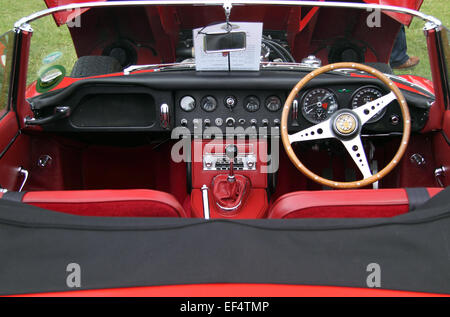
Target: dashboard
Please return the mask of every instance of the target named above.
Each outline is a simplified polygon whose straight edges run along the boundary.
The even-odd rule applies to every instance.
[[[187,128],[192,134],[202,133],[208,128],[221,133],[226,133],[228,128],[238,129],[234,133],[256,134],[266,127],[268,133],[276,133],[280,125],[282,108],[291,89],[308,72],[290,71],[270,71],[255,72],[209,72],[179,71],[144,73],[135,75],[85,79],[78,81],[67,87],[48,94],[41,95],[28,100],[36,120],[43,130],[51,131],[72,132],[119,131],[124,132],[168,132],[177,127]],[[327,73],[309,83],[296,97],[291,108],[288,123],[290,133],[296,132],[328,119],[334,113],[340,109],[356,108],[388,93],[378,80],[371,78],[360,78],[343,74],[333,74]],[[418,87],[413,88],[402,82],[402,92],[407,100],[411,114],[413,131],[421,131],[427,122],[431,105],[434,98],[430,93]],[[383,134],[403,131],[400,107],[395,101],[371,119],[363,128],[365,134]],[[55,116],[62,107],[66,111],[64,116]]]

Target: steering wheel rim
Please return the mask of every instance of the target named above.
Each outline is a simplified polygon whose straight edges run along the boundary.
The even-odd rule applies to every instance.
[[[320,184],[334,188],[346,189],[363,187],[378,181],[388,174],[398,164],[406,150],[410,138],[411,122],[409,110],[406,100],[400,90],[392,81],[379,71],[366,65],[348,62],[327,65],[313,71],[300,80],[291,91],[284,105],[281,120],[281,135],[284,148],[289,158],[299,171],[312,180]],[[333,114],[330,118],[320,123],[291,135],[288,134],[288,118],[293,101],[302,88],[314,78],[324,73],[342,68],[361,70],[381,80],[392,92],[355,109],[342,109]],[[403,121],[403,133],[400,145],[392,160],[381,170],[372,176],[361,140],[361,128],[371,118],[395,99],[397,100],[401,110]],[[363,175],[363,179],[350,182],[342,182],[326,179],[310,171],[298,158],[293,149],[291,144],[297,142],[322,139],[335,138],[341,141]]]

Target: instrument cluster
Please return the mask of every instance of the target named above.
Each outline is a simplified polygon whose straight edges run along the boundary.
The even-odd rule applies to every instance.
[[[350,108],[355,109],[366,104],[367,103],[382,97],[384,94],[379,88],[371,86],[364,86],[354,91],[348,90],[345,88],[338,89],[339,93],[339,99],[334,91],[326,88],[314,88],[304,93],[300,99],[300,106],[303,117],[309,122],[315,124],[322,122],[330,118],[338,109],[345,108]],[[386,108],[375,115],[368,123],[373,123],[378,121],[383,117],[386,112]],[[343,99],[342,95],[352,93],[350,100],[346,100],[349,96]]]
[[[175,96],[176,118],[176,126],[183,126],[189,128],[192,132],[196,128],[203,128],[200,132],[209,127],[219,127],[224,133],[227,127],[255,128],[257,133],[260,127],[267,127],[269,133],[274,131],[269,128],[279,128],[281,121],[282,108],[289,92],[285,91],[269,91],[263,90],[245,91],[223,91],[178,91]],[[389,92],[375,85],[356,85],[342,86],[334,85],[325,87],[317,86],[301,91],[293,102],[288,122],[289,130],[297,131],[327,120],[339,109],[355,109],[381,97]],[[370,119],[363,129],[379,133],[401,131],[402,127],[400,109],[397,103],[393,102]],[[412,110],[413,127],[420,128],[427,119],[427,112],[416,112]]]
[[[220,104],[216,97],[211,95],[206,95],[200,100],[199,104],[200,108],[206,112],[212,112],[216,110]],[[243,106],[246,111],[250,112],[254,112],[258,111],[261,107],[262,102],[258,96],[251,95],[246,97],[243,101]],[[276,112],[281,109],[282,105],[282,101],[280,97],[275,95],[273,95],[266,98],[263,103],[266,109],[272,112]],[[190,95],[185,95],[179,100],[179,105],[182,110],[186,112],[190,112],[194,110],[197,106],[197,102],[195,98]],[[238,99],[232,95],[228,95],[223,100],[222,105],[231,110],[238,104]]]
[[[245,129],[249,128],[272,127],[279,128],[281,115],[281,110],[286,98],[286,91],[181,91],[176,93],[175,100],[177,126],[183,126],[192,130],[196,128],[200,128],[217,127],[225,131],[227,127],[233,128],[241,127]]]

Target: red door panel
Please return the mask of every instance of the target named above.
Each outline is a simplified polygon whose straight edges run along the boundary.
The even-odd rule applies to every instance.
[[[444,167],[445,171],[445,184],[443,185],[450,186],[450,110],[446,110],[444,113],[443,124],[442,132],[435,135],[434,140],[434,150],[436,159],[437,167]]]
[[[16,116],[14,112],[10,110],[0,121],[0,187],[10,190],[17,190],[21,178],[19,172],[20,167],[27,168],[29,165],[29,141],[27,136],[18,134],[18,125]]]

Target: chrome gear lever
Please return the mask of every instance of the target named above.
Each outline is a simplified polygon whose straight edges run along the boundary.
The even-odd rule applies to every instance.
[[[235,182],[234,169],[234,159],[237,157],[238,153],[238,149],[236,145],[232,144],[225,146],[225,153],[228,158],[230,162],[229,169],[229,174],[227,179],[229,183]]]

